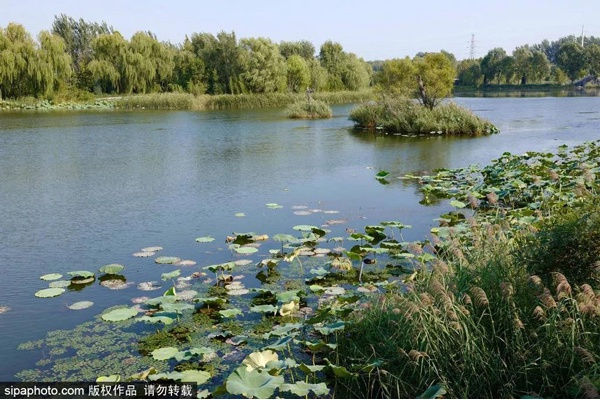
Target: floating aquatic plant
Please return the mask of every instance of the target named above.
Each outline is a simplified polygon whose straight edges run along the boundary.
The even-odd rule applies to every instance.
[[[41,280],[50,281],[58,280],[58,279],[62,278],[62,275],[57,273],[50,273],[52,274],[47,274],[40,277]]]
[[[155,263],[160,264],[172,264],[180,261],[182,260],[178,257],[166,256],[162,256],[155,259]]]
[[[47,288],[49,289],[44,289],[40,290],[35,293],[35,296],[41,298],[47,298],[59,296],[61,294],[65,292],[65,288]]]
[[[107,264],[109,265],[102,266],[98,271],[104,274],[114,275],[119,274],[122,270],[126,269],[124,268],[126,267],[120,264]]]
[[[74,310],[80,310],[85,309],[91,307],[94,303],[90,301],[79,301],[68,306],[69,309]]]
[[[114,322],[123,321],[135,317],[138,313],[137,309],[131,308],[117,308],[101,315],[101,318],[106,321]]]

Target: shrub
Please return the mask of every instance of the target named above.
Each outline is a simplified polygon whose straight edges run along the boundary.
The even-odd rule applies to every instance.
[[[322,101],[316,100],[309,101],[303,101],[297,102],[289,106],[286,110],[286,115],[290,118],[315,119],[320,118],[331,118],[333,114],[331,107]]]
[[[357,127],[371,129],[375,128],[382,129],[387,132],[407,134],[450,134],[454,135],[461,134],[475,136],[498,132],[497,128],[488,121],[476,116],[470,111],[453,103],[439,105],[431,110],[407,99],[385,99],[379,102],[368,102],[352,110],[349,118],[354,121]]]

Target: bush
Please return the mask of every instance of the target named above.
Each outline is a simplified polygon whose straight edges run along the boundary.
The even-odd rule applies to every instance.
[[[320,118],[331,118],[333,114],[331,107],[322,101],[316,100],[309,101],[303,101],[297,102],[289,106],[286,110],[286,115],[290,118],[315,119]]]
[[[387,99],[379,102],[368,102],[352,110],[350,117],[357,127],[371,129],[377,128],[392,133],[427,135],[434,134],[470,135],[474,136],[499,132],[497,128],[488,121],[476,116],[470,111],[453,103],[439,105],[431,110],[407,99]]]

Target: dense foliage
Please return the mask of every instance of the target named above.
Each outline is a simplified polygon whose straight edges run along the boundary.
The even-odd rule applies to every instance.
[[[573,36],[567,36],[552,42],[545,40],[538,44],[518,46],[510,56],[503,48],[495,48],[491,50],[482,58],[475,60],[470,59],[461,61],[457,64],[458,74],[458,84],[467,86],[475,86],[495,84],[531,84],[548,83],[563,84],[576,81],[586,76],[598,77],[600,69],[600,37],[589,36],[583,39],[583,46],[580,38]]]
[[[29,96],[50,99],[65,92],[92,92],[98,94],[139,94],[173,92],[185,92],[193,94],[233,94],[302,92],[309,87],[317,91],[360,90],[370,86],[372,77],[371,66],[355,55],[344,51],[341,44],[329,41],[322,45],[317,56],[311,42],[304,41],[275,43],[266,38],[245,38],[238,40],[234,32],[221,32],[215,35],[208,33],[193,33],[178,45],[159,41],[153,33],[141,31],[134,34],[129,40],[105,23],[92,23],[60,15],[55,18],[51,31],[42,31],[36,42],[21,25],[12,23],[0,31],[0,98],[14,99]]]
[[[286,110],[286,115],[290,118],[306,119],[329,118],[333,115],[331,108],[328,104],[322,101],[316,100],[309,100],[305,101],[300,101],[293,104],[289,106]]]

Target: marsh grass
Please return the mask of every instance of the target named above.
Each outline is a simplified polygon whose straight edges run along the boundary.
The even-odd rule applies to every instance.
[[[600,297],[589,283],[574,284],[561,273],[553,273],[547,284],[538,276],[529,273],[530,265],[524,264],[518,256],[519,240],[509,240],[501,234],[504,228],[498,225],[483,226],[473,221],[470,234],[480,246],[468,248],[455,239],[449,239],[437,247],[440,258],[430,273],[410,287],[406,294],[384,296],[368,310],[355,315],[338,347],[339,363],[343,365],[369,363],[379,359],[381,366],[369,372],[363,372],[357,379],[343,381],[337,388],[336,397],[377,398],[416,397],[433,384],[443,384],[451,398],[496,398],[533,396],[566,398],[596,395],[600,377],[598,361],[600,352]],[[515,235],[525,237],[533,233],[524,231]]]
[[[318,100],[312,100],[310,101],[302,101],[296,102],[287,107],[285,111],[288,118],[304,119],[308,119],[331,118],[333,114],[331,107],[325,102]]]
[[[432,110],[422,106],[408,99],[385,99],[378,102],[370,102],[362,104],[351,111],[350,119],[355,122],[356,127],[371,129],[380,129],[386,132],[393,133],[424,135],[461,135],[476,136],[498,132],[497,128],[488,121],[477,116],[470,111],[453,103],[440,104]]]

